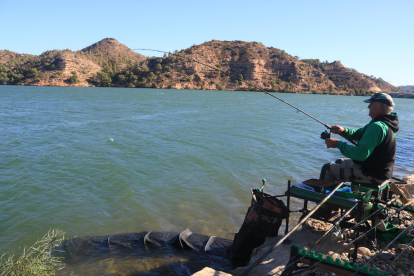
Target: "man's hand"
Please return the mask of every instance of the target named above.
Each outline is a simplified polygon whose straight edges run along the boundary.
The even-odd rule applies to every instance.
[[[344,132],[345,130],[345,128],[337,125],[332,125],[334,126],[331,126],[332,133],[336,134],[340,134]]]
[[[325,139],[325,142],[327,146],[327,148],[336,148],[339,141],[338,139],[334,138],[327,138],[329,139]]]

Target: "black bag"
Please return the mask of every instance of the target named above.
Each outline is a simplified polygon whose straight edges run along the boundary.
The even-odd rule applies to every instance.
[[[236,261],[245,262],[249,260],[253,250],[264,243],[266,237],[273,237],[278,235],[278,231],[281,225],[283,219],[288,218],[288,210],[283,201],[266,193],[257,191],[259,189],[251,188],[252,198],[251,205],[248,210],[244,221],[238,233],[236,233],[230,253],[230,258]]]

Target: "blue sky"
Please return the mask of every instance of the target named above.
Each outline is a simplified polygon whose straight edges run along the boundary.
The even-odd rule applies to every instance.
[[[365,0],[321,1],[304,0],[282,1],[259,0],[253,1],[214,1],[134,1],[124,0],[112,1],[102,0],[98,1],[78,0],[65,1],[53,0],[0,0],[0,50],[7,49],[19,53],[40,54],[46,50],[63,49],[79,50],[107,37],[114,38],[131,49],[148,48],[169,51],[179,50],[214,39],[221,40],[232,40],[255,41],[284,50],[289,54],[303,58],[316,58],[329,61],[340,60],[344,66],[355,69],[364,74],[380,77],[394,85],[414,85],[414,1]],[[143,55],[151,56],[157,53],[140,51]]]

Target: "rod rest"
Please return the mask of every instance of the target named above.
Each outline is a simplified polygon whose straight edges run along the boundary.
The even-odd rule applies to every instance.
[[[391,179],[389,179],[383,182],[378,184],[370,183],[369,183],[351,182],[351,185],[360,185],[360,186],[365,188],[372,189],[381,190],[387,186],[388,186],[389,183],[392,182]]]
[[[311,251],[308,253],[306,248],[301,248],[300,246],[296,245],[292,245],[292,248],[296,248],[297,252],[297,255],[303,256],[312,259],[316,261],[321,261],[324,263],[336,266],[341,268],[350,270],[357,271],[360,269],[359,264],[355,263],[351,266],[349,261],[344,261],[342,262],[340,258],[336,258],[336,260],[332,260],[332,256],[328,256],[324,258],[322,252],[317,255],[316,255],[315,251]],[[362,273],[371,276],[380,276],[379,269],[375,268],[371,271],[368,266],[363,266],[363,269],[357,273]],[[389,276],[389,273],[390,272],[386,271],[381,275],[385,276]]]
[[[412,205],[406,205],[406,206],[403,210],[413,213],[414,213],[414,206]],[[401,204],[394,201],[395,202],[392,202],[390,206],[393,207],[400,208],[406,204],[402,204],[401,202]]]

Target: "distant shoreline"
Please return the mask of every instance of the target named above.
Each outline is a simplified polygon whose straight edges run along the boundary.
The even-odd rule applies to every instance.
[[[69,86],[47,85],[0,85],[1,86],[14,86],[47,87],[61,87],[84,88],[122,88],[145,89],[159,89],[182,90],[193,90],[216,91],[229,91],[252,92],[260,92],[264,93],[264,91],[250,90],[235,90],[203,89],[188,89],[166,88],[142,87],[137,87],[115,86],[108,87],[94,86]],[[311,92],[287,91],[265,91],[271,93],[294,94],[307,94],[330,95],[354,96],[368,96],[365,94],[358,95],[360,94],[353,95],[349,93],[330,93],[326,91],[316,91]],[[388,94],[394,98],[399,98],[414,99],[414,93],[413,93],[383,92]],[[372,95],[376,92],[371,92]]]
[[[49,50],[38,56],[19,54],[8,50],[0,51],[0,84],[9,85],[56,86],[78,86],[152,88],[242,91],[277,91],[291,93],[342,95],[358,95],[369,96],[376,92],[405,93],[403,89],[392,85],[383,79],[361,73],[354,68],[348,68],[338,60],[331,62],[314,59],[301,59],[277,48],[267,46],[259,42],[213,40],[178,51],[164,53],[163,57],[147,57],[139,54],[112,38],[106,38],[79,51],[66,50]]]

